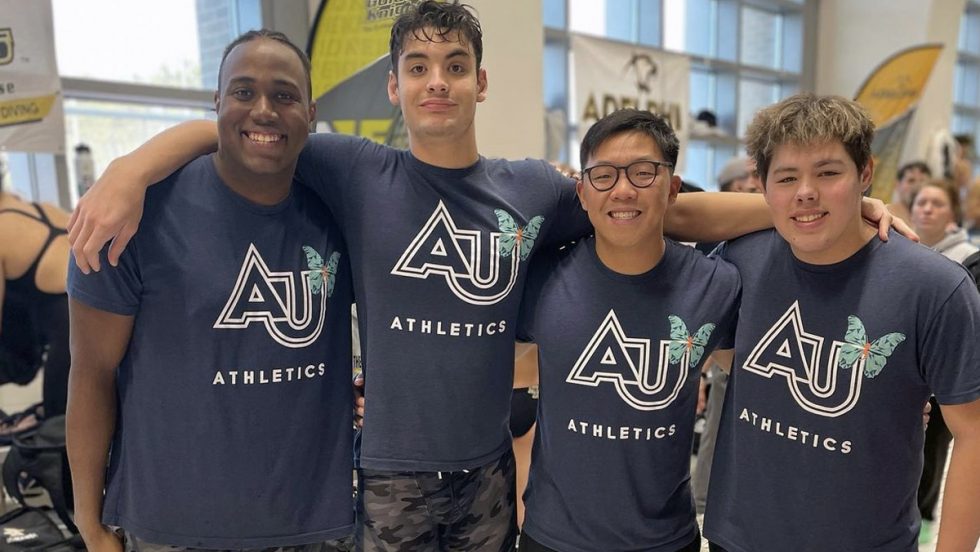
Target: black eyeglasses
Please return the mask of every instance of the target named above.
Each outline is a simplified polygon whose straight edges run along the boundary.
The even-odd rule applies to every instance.
[[[659,174],[660,168],[665,167],[668,171],[673,167],[673,163],[653,161],[638,161],[625,166],[617,166],[606,164],[597,165],[584,169],[583,173],[585,177],[596,190],[602,192],[610,190],[618,183],[620,170],[624,170],[627,178],[631,185],[637,188],[647,188],[655,182]]]

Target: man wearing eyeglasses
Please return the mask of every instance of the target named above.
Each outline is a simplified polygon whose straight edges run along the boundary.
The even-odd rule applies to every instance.
[[[539,414],[528,487],[521,550],[533,552],[645,551],[682,552],[701,550],[689,480],[689,467],[700,367],[710,350],[733,328],[741,282],[733,266],[663,238],[664,215],[680,189],[681,179],[672,173],[680,144],[664,118],[646,111],[620,110],[592,125],[581,146],[583,177],[577,188],[579,200],[595,229],[595,235],[559,251],[542,254],[532,267],[517,329],[518,337],[538,345],[540,381]]]

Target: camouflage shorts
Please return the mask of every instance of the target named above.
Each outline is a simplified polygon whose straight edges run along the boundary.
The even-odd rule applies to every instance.
[[[129,532],[117,530],[123,540],[125,552],[219,552],[216,550],[164,545],[149,543],[140,539]],[[322,542],[304,545],[280,547],[272,547],[261,549],[254,549],[254,552],[348,552],[354,549],[350,537],[339,540]]]
[[[389,472],[361,469],[359,476],[355,531],[355,550],[367,552],[421,552],[452,551],[509,552],[515,549],[517,529],[516,525],[514,463],[512,452],[508,450],[499,460],[472,470],[453,472]]]

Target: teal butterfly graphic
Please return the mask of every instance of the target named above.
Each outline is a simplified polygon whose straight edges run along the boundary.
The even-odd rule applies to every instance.
[[[303,246],[302,248],[306,255],[308,266],[311,272],[307,273],[311,290],[314,295],[319,294],[323,286],[325,278],[326,284],[326,293],[327,297],[331,297],[334,289],[335,279],[340,258],[340,252],[333,252],[330,256],[326,264],[316,250],[308,246]]]
[[[842,368],[851,368],[861,358],[865,359],[864,377],[873,378],[880,374],[890,356],[898,346],[906,339],[906,335],[896,332],[887,334],[871,342],[868,341],[865,328],[861,320],[857,316],[851,315],[848,319],[848,328],[844,337],[845,345],[839,353],[838,365]]]
[[[696,366],[704,353],[704,349],[707,344],[711,334],[715,327],[714,323],[709,323],[702,325],[694,335],[689,334],[686,325],[680,317],[673,315],[669,315],[670,329],[669,364],[678,364],[686,351],[690,351],[689,366]]]
[[[503,209],[495,209],[495,213],[497,217],[500,230],[502,234],[499,243],[499,257],[509,257],[514,250],[519,248],[520,260],[525,261],[530,253],[541,226],[545,219],[539,215],[532,218],[525,227],[518,226],[513,217]]]

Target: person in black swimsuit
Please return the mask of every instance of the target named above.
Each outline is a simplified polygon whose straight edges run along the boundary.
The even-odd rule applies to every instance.
[[[538,401],[537,352],[536,346],[522,345],[515,356],[515,375],[511,406],[510,429],[512,435],[515,460],[515,475],[517,491],[517,519],[519,528],[523,526],[524,512],[523,495],[526,488],[529,472],[531,451],[535,433]]]
[[[0,318],[0,347],[5,353],[37,360],[8,380],[22,384],[28,383],[40,367],[44,366],[43,399],[40,408],[33,407],[22,415],[8,418],[0,425],[0,435],[23,430],[35,425],[39,418],[63,415],[66,409],[69,366],[68,302],[66,292],[67,264],[69,247],[65,228],[69,215],[55,206],[24,202],[13,194],[0,192],[0,271],[3,277],[0,286],[0,300],[3,306]]]

